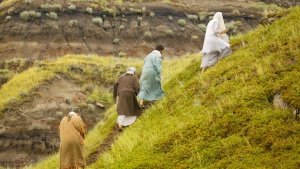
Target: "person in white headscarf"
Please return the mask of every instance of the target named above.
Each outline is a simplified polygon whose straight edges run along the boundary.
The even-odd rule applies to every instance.
[[[229,43],[229,38],[227,34],[227,30],[225,26],[224,20],[221,12],[216,12],[214,16],[213,15],[213,19],[217,19],[218,20],[219,28],[222,33],[217,34],[218,36],[226,42]]]
[[[117,123],[118,123],[119,131],[122,131],[123,127],[128,126],[132,124],[136,121],[137,117],[141,115],[142,111],[142,109],[139,104],[136,97],[140,89],[140,86],[138,78],[135,74],[136,70],[134,67],[129,67],[126,71],[126,73],[121,75],[115,83],[114,86],[114,91],[113,96],[117,103],[117,110],[118,114]]]
[[[230,46],[231,45],[219,37],[222,36],[227,32],[226,28],[224,29],[225,26],[224,23],[222,15],[217,14],[208,24],[207,27],[204,41],[203,46],[201,53],[203,54],[202,58],[202,62],[200,66],[202,72],[204,72],[207,68],[208,67],[215,65],[219,60],[231,54],[232,52]]]

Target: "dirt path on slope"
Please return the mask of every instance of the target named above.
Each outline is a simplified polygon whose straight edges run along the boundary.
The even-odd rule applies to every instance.
[[[88,156],[86,162],[87,166],[88,166],[96,162],[101,155],[106,152],[110,150],[111,150],[111,146],[116,139],[117,139],[121,132],[120,133],[118,129],[116,125],[112,130],[110,134],[106,137],[102,144],[93,152]]]

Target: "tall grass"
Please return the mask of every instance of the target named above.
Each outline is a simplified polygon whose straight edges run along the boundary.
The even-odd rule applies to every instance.
[[[267,27],[260,27],[246,35],[232,39],[233,54],[223,60],[203,74],[199,73],[200,58],[187,66],[182,66],[186,69],[169,80],[165,86],[167,96],[140,117],[138,121],[124,132],[113,145],[113,149],[105,154],[94,164],[87,168],[229,168],[298,168],[300,164],[296,159],[300,158],[298,131],[300,127],[299,122],[293,119],[292,112],[293,108],[299,109],[299,90],[300,86],[299,77],[299,59],[300,55],[299,48],[299,25],[296,18],[300,15],[298,6],[287,16]],[[274,96],[279,91],[283,92],[283,96],[290,106],[290,108],[282,110],[274,108],[272,103]]]

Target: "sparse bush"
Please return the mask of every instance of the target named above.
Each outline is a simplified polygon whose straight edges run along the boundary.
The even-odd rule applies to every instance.
[[[76,8],[76,6],[74,5],[70,5],[68,8],[68,9],[73,10],[77,9]]]
[[[155,15],[155,13],[154,12],[150,12],[149,16],[153,18]]]
[[[117,38],[116,38],[113,40],[113,44],[118,44],[120,40]]]
[[[242,26],[242,22],[240,21],[235,21],[235,26],[239,26],[238,27]]]
[[[30,4],[35,0],[24,0],[24,3],[29,4]]]
[[[203,12],[198,13],[198,18],[199,16],[200,21],[205,21],[205,20],[207,16],[207,12],[203,11]]]
[[[16,8],[12,7],[8,9],[7,13],[10,15],[14,13],[15,9]]]
[[[191,15],[187,14],[188,19],[192,21],[197,21],[198,20],[198,16],[196,15]]]
[[[118,54],[119,57],[125,57],[126,55],[126,53],[122,51],[121,50]]]
[[[150,31],[146,31],[144,34],[144,35],[147,39],[151,39],[152,37],[152,33]]]
[[[173,21],[173,17],[172,16],[168,16],[168,19],[171,21]]]
[[[68,23],[69,26],[72,27],[77,26],[78,25],[78,21],[76,20],[70,20]]]
[[[142,9],[143,14],[146,10],[146,7],[144,5],[142,8]]]
[[[173,31],[170,29],[166,30],[167,37],[168,36],[173,36]]]
[[[233,30],[235,25],[234,21],[229,22],[231,23],[225,23],[225,28],[226,26],[227,30]]]
[[[92,22],[98,25],[102,25],[103,23],[103,21],[101,17],[96,17],[98,18],[94,18],[93,17]]]
[[[87,6],[86,11],[90,14],[92,14],[93,10],[92,8],[88,7]]]
[[[240,11],[237,9],[235,9],[230,13],[235,16],[239,16],[240,15]]]
[[[275,4],[273,4],[269,5],[263,2],[258,2],[258,3],[251,5],[251,8],[263,10],[263,9],[267,9],[273,11],[277,11],[281,9],[281,7],[280,7]]]
[[[206,32],[206,25],[204,24],[198,24],[198,26],[200,29],[201,30],[204,32]]]
[[[140,23],[143,19],[143,17],[142,16],[138,16],[137,19]]]
[[[126,27],[124,25],[120,25],[119,28],[119,30],[122,30]]]
[[[138,26],[140,26],[141,22],[142,22],[143,18],[142,16],[138,16],[137,18],[138,22]]]
[[[193,40],[198,39],[198,36],[194,35],[192,35],[191,38]]]
[[[29,19],[38,18],[42,15],[41,14],[40,12],[30,11],[24,11],[20,13],[21,20],[22,19],[26,20],[25,21]]]
[[[11,20],[11,16],[6,16],[5,20],[7,21]]]
[[[179,19],[178,22],[179,25],[184,27],[185,25],[186,27],[186,21],[183,19]]]
[[[94,107],[96,106],[92,104],[88,104],[88,108],[89,112],[94,112],[96,107]]]
[[[48,3],[47,4],[43,4],[40,6],[43,10],[47,10],[52,9],[50,10],[62,9],[62,5],[60,4],[54,4],[52,5]]]
[[[57,18],[57,13],[53,12],[48,13],[46,15],[52,19],[56,20],[58,17]]]
[[[24,98],[28,96],[28,92],[24,91],[20,91],[19,96],[20,94],[21,98]]]
[[[33,122],[28,128],[30,131],[35,130],[49,130],[50,128],[51,127],[45,124],[46,123],[37,122]]]

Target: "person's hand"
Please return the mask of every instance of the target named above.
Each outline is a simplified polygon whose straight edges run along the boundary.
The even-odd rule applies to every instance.
[[[223,34],[227,33],[227,30],[225,29],[221,31],[221,34]]]

